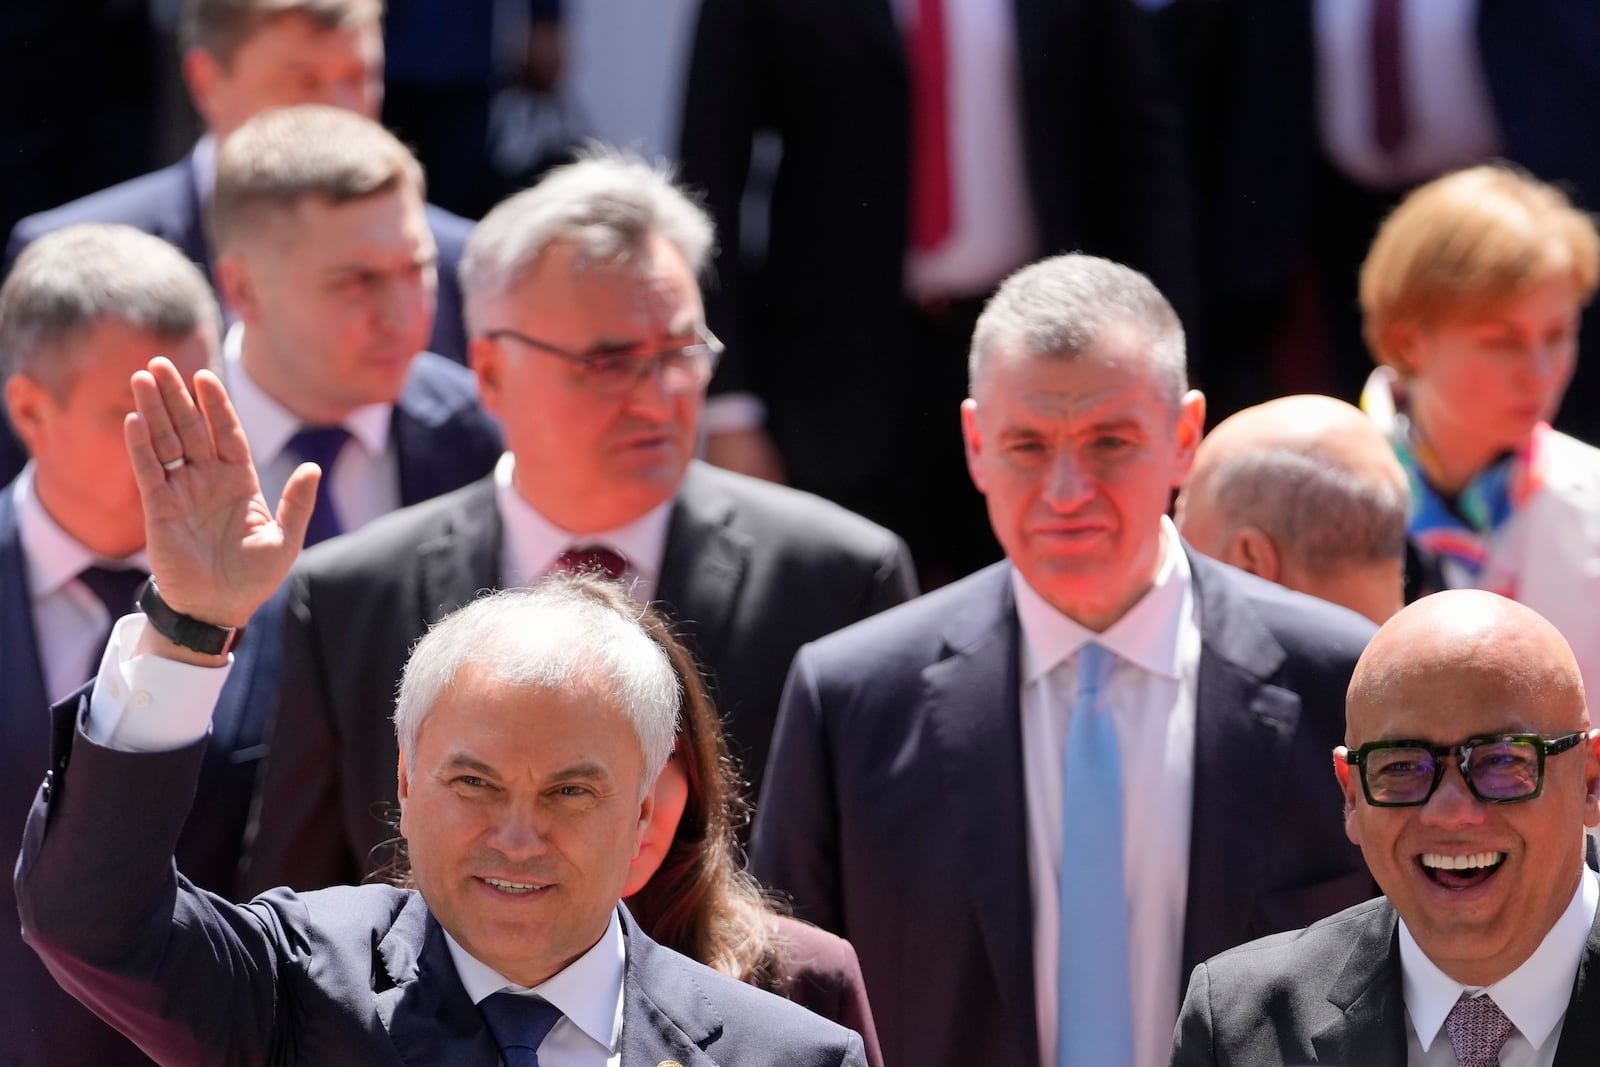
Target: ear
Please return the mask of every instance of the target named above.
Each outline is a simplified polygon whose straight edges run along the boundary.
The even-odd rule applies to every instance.
[[[249,263],[236,252],[222,252],[215,262],[215,271],[219,290],[224,302],[247,326],[261,322],[265,314],[261,292],[257,278]]]
[[[1585,825],[1591,827],[1600,826],[1600,730],[1590,730],[1586,744],[1585,779],[1586,790],[1585,797]]]
[[[963,401],[960,408],[962,429],[965,447],[965,455],[969,474],[975,486],[980,493],[986,493],[986,489],[982,466],[982,435],[977,422],[977,401],[969,397]]]
[[[470,338],[468,352],[468,365],[477,376],[480,400],[486,410],[498,418],[504,418],[504,362],[506,357],[503,346],[484,335]]]
[[[44,387],[27,375],[18,373],[12,375],[5,383],[5,405],[10,424],[30,455],[37,455],[44,441],[44,431],[50,413],[56,406],[54,399]]]
[[[1178,451],[1176,467],[1171,488],[1175,490],[1180,488],[1187,477],[1204,431],[1206,408],[1205,399],[1201,391],[1190,389],[1182,398],[1179,405],[1174,434]]]
[[[1282,571],[1282,562],[1274,542],[1264,531],[1252,525],[1244,525],[1235,529],[1229,536],[1225,545],[1222,557],[1225,562],[1270,581],[1279,582]]]
[[[1356,794],[1359,784],[1351,773],[1351,768],[1348,762],[1349,749],[1340,745],[1333,750],[1333,764],[1335,774],[1345,798],[1345,817],[1346,833],[1349,840],[1358,847],[1361,843],[1358,820],[1354,817],[1357,810],[1357,799]]]
[[[398,756],[397,769],[397,796],[400,807],[400,833],[405,836],[406,806],[409,790],[409,785],[404,751]]]
[[[1384,337],[1388,354],[1393,362],[1395,370],[1402,378],[1414,376],[1419,373],[1421,357],[1424,353],[1424,340],[1421,329],[1416,322],[1402,321],[1389,325]]]
[[[222,74],[221,65],[212,54],[202,48],[189,48],[182,57],[181,73],[195,108],[208,128],[214,128],[215,98],[215,87]]]

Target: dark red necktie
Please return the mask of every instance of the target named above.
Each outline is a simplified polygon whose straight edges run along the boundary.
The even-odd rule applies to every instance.
[[[597,574],[613,581],[620,581],[626,573],[627,561],[622,555],[604,545],[586,545],[575,547],[564,552],[558,557],[552,569],[552,573],[588,573]]]
[[[1373,101],[1373,135],[1375,144],[1387,155],[1393,155],[1403,144],[1409,130],[1403,71],[1402,0],[1372,0],[1371,45]]]
[[[912,249],[927,250],[936,247],[950,234],[953,218],[949,132],[948,68],[945,43],[944,0],[916,0],[915,23],[910,29],[907,43],[911,125],[910,212],[910,242]]]

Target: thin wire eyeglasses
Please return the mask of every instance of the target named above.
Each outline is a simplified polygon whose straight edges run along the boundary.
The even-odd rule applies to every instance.
[[[578,354],[507,328],[488,330],[482,335],[491,340],[508,339],[581,368],[584,384],[598,395],[612,397],[625,394],[646,378],[657,375],[667,393],[696,392],[707,384],[724,349],[722,342],[706,328],[696,330],[701,340],[693,344],[646,353],[631,351]]]

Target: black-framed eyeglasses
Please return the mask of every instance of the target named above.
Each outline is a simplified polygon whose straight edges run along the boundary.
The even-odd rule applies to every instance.
[[[1472,795],[1484,803],[1509,803],[1534,799],[1542,792],[1545,758],[1573,749],[1590,736],[1582,731],[1547,739],[1531,733],[1514,733],[1473,737],[1458,745],[1436,745],[1416,740],[1372,741],[1344,754],[1346,764],[1358,768],[1367,803],[1381,808],[1425,805],[1440,785],[1450,757],[1457,757],[1460,771]]]
[[[646,353],[634,351],[587,353],[574,353],[507,328],[488,330],[483,335],[490,340],[508,339],[581,368],[584,384],[598,395],[619,396],[628,392],[640,382],[653,375],[658,375],[664,389],[670,394],[697,391],[708,384],[724,346],[709,330],[702,327],[696,330],[700,340],[693,344]]]

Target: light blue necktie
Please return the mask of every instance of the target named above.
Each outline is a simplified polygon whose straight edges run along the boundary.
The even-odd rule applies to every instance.
[[[1077,653],[1078,694],[1067,737],[1063,785],[1063,843],[1059,885],[1058,1036],[1057,1067],[1123,1067],[1132,1063],[1128,914],[1124,875],[1122,774],[1114,722],[1101,695],[1117,657],[1099,644],[1087,643]]]

